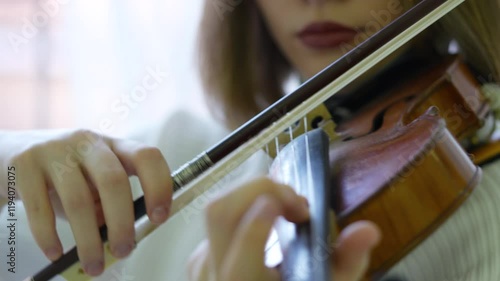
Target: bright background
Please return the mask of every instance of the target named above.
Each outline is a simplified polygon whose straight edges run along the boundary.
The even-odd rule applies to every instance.
[[[83,1],[61,0],[0,0],[0,129],[17,130],[24,129],[69,128],[83,127],[101,131],[105,134],[123,136],[130,130],[159,121],[176,108],[181,107],[207,115],[202,99],[195,58],[196,34],[203,0],[185,1],[159,0],[87,0]],[[147,92],[142,101],[128,105],[123,101],[137,86],[141,86],[150,69],[158,69],[166,76],[156,88]],[[112,107],[118,104],[127,106],[125,115]],[[110,123],[112,127],[103,131],[99,124],[104,121]],[[15,44],[14,39],[24,38],[22,43]]]

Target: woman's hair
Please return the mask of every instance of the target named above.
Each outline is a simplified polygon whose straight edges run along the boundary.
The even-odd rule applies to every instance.
[[[448,15],[440,22],[444,31],[457,41],[466,60],[482,77],[483,83],[500,82],[500,0],[468,0]]]
[[[234,129],[283,96],[283,84],[293,69],[274,42],[254,1],[228,1],[220,5],[218,0],[206,0],[199,33],[200,55],[199,59],[201,75],[207,101],[213,116],[225,123],[228,128]],[[468,0],[441,21],[442,30],[457,40],[463,51],[466,60],[486,79],[493,81],[500,81],[500,26],[497,17],[500,13],[500,0]],[[232,6],[228,3],[240,3]]]
[[[254,1],[225,1],[241,3],[229,11],[217,6],[218,1],[206,0],[199,34],[200,52],[199,60],[202,80],[208,104],[212,113],[217,119],[221,120],[230,128],[234,129],[271,104],[283,95],[282,83],[290,72],[291,67],[271,38]]]

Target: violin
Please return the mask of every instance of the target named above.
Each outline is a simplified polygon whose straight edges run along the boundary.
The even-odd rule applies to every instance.
[[[385,92],[362,107],[352,116],[336,124],[333,139],[316,130],[303,135],[283,148],[273,162],[270,172],[275,179],[293,186],[299,194],[306,196],[311,203],[311,219],[309,223],[296,226],[286,222],[280,222],[279,236],[284,255],[283,263],[280,268],[285,280],[309,281],[316,280],[331,280],[329,257],[333,250],[329,247],[334,241],[329,224],[340,229],[359,220],[369,220],[378,225],[382,233],[382,241],[373,251],[367,278],[377,279],[441,225],[464,201],[477,185],[481,177],[481,169],[475,165],[458,141],[470,144],[476,131],[484,125],[487,118],[492,118],[486,99],[480,94],[480,86],[469,69],[455,55],[438,62],[419,62],[420,68],[410,67],[412,73],[403,72],[397,67],[375,79],[388,80]],[[325,118],[323,109],[314,120]],[[405,67],[409,67],[411,63],[405,62]],[[329,213],[334,210],[335,218]]]
[[[240,164],[269,143],[277,136],[354,80],[358,76],[364,73],[426,28],[463,2],[463,0],[422,0],[407,12],[324,70],[307,81],[296,90],[280,100],[249,121],[220,142],[180,168],[171,175],[174,183],[174,198],[171,208],[171,216],[175,214],[205,191],[211,187],[229,171]],[[35,281],[49,280],[60,274],[67,280],[88,280],[78,261],[77,250],[73,248],[59,259],[28,279]],[[156,228],[145,217],[146,211],[144,197],[134,200],[134,212],[136,223],[136,240],[138,243]],[[437,115],[428,113],[418,124],[409,126],[421,127],[431,135],[431,140],[437,140],[440,135],[447,135],[443,123],[437,120]],[[105,262],[106,268],[116,261],[110,253],[107,241],[107,229],[104,225],[100,230],[101,238],[105,246]],[[340,222],[348,222],[343,216],[345,213],[339,212],[343,207],[334,207],[340,215]],[[356,202],[342,201],[345,206],[353,207]],[[343,160],[342,154],[332,159]],[[353,142],[359,141],[364,138],[357,137]],[[325,172],[324,183],[329,178]],[[341,192],[333,197],[341,198]],[[318,221],[313,225],[321,225]],[[449,151],[442,147],[443,152]],[[330,164],[325,166],[338,167]],[[392,113],[398,111],[391,109]],[[349,134],[347,129],[344,134]],[[353,133],[352,138],[356,137]]]

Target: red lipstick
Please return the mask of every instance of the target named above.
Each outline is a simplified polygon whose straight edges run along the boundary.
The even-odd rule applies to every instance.
[[[297,34],[302,43],[311,48],[318,49],[334,48],[339,46],[343,43],[347,43],[352,41],[358,33],[358,31],[354,29],[345,26],[331,21],[327,21],[323,22],[317,22],[310,24],[305,27]]]

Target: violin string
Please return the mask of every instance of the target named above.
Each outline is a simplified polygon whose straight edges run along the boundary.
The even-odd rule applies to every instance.
[[[306,188],[309,190],[304,190],[304,194],[312,195],[311,190],[312,187],[308,185],[312,184],[312,179],[311,181],[312,175],[311,166],[310,164],[311,162],[309,150],[310,149],[308,135],[307,135],[309,128],[307,115],[303,117],[304,129],[305,139],[306,145],[305,143],[306,151],[306,161],[308,162],[306,176],[308,184],[303,188],[306,189]]]
[[[293,176],[295,184],[294,189],[295,189],[297,193],[302,194],[299,178],[299,174],[297,166],[298,162],[297,161],[297,157],[295,147],[296,144],[293,142],[294,138],[293,131],[290,129],[289,131],[291,147],[292,151],[293,158],[293,162],[292,163],[294,168],[292,177]]]
[[[275,142],[276,156],[278,156],[280,152],[280,147],[279,138],[277,137],[275,137]]]
[[[293,178],[295,183],[293,187],[298,194],[305,195],[304,191],[304,187],[300,184],[297,157],[296,148],[296,144],[293,142],[295,138],[294,133],[295,130],[299,129],[300,124],[299,122],[299,126],[294,129],[292,125],[288,129],[289,141],[290,139],[289,145],[291,145],[292,155],[293,159],[292,163],[293,167],[292,175],[285,179],[285,173],[284,168],[282,165],[282,156],[280,156],[280,142],[278,136],[274,138],[276,153],[276,160],[279,168],[278,175],[281,180],[283,184],[292,184],[291,179]],[[280,241],[277,239],[266,245],[266,252],[274,247]],[[307,119],[308,118],[304,118],[305,126],[305,132],[308,132]],[[265,148],[266,152],[269,152],[269,144],[266,144]],[[269,171],[271,164],[269,162]]]
[[[303,117],[304,127],[304,132],[307,133],[308,133],[309,128],[308,123],[307,115]]]
[[[281,167],[281,158],[279,154],[279,136],[276,136],[274,139],[275,150],[276,152],[274,161],[270,161],[268,163],[268,171],[271,171],[271,169],[273,162],[277,161],[279,170],[277,172],[276,169],[271,172],[280,174],[274,174],[274,178],[278,177],[278,179],[281,179],[280,182],[283,183],[284,176]],[[277,246],[277,243],[279,248],[279,237],[273,240],[273,233],[271,233],[268,238],[268,240],[266,243],[265,249],[266,255],[266,264],[267,266],[267,261],[272,254],[273,248]],[[270,150],[269,143],[265,145],[265,150],[268,155]],[[281,262],[283,257],[281,255],[279,263],[280,262]],[[277,231],[274,228],[273,231]],[[281,248],[280,246],[280,250],[281,252]],[[275,266],[277,265],[273,265],[271,266]]]

